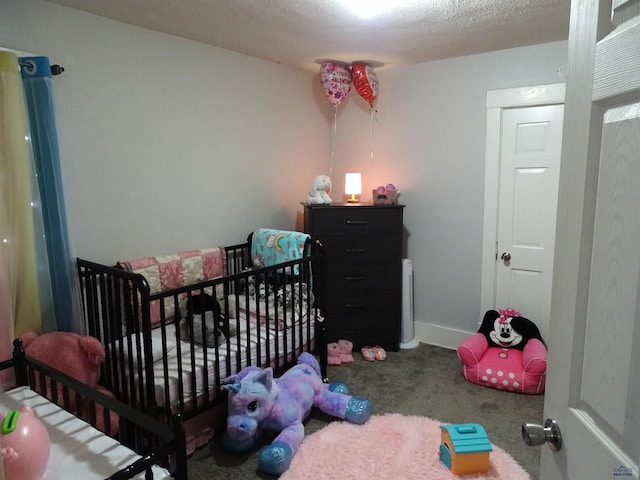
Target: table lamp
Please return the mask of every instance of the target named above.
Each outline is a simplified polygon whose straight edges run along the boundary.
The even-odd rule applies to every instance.
[[[360,195],[362,190],[361,177],[361,173],[346,173],[345,180],[345,193],[351,197],[348,200],[349,203],[356,203],[360,200],[355,195]]]

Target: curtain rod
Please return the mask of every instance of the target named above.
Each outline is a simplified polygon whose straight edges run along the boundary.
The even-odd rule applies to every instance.
[[[55,64],[50,66],[52,75],[57,75],[62,74],[65,70],[63,67],[57,64]],[[27,62],[20,62],[19,64],[21,67],[29,69],[29,68],[33,68],[33,65]]]

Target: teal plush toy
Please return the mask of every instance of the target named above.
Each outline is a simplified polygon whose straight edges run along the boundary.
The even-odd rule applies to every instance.
[[[314,406],[330,415],[358,424],[363,424],[370,418],[371,412],[370,402],[364,398],[352,397],[344,384],[339,383],[329,384],[323,383],[318,362],[314,356],[305,352],[298,359],[298,364],[287,371],[279,378],[274,378],[272,368],[247,367],[237,374],[226,379],[223,388],[229,392],[227,430],[223,440],[225,447],[232,451],[245,451],[253,447],[260,431],[270,431],[278,433],[272,443],[263,449],[260,455],[258,469],[266,473],[278,475],[287,470],[304,437],[304,421]]]

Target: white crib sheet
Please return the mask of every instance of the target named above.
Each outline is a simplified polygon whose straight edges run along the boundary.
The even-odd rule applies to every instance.
[[[30,406],[47,428],[51,442],[49,462],[44,480],[59,480],[73,478],[85,480],[104,479],[140,458],[136,453],[38,394],[28,387],[19,387],[0,394],[0,414],[5,415],[8,411],[17,410],[23,405]],[[167,480],[173,478],[166,469],[153,466],[154,479]],[[133,478],[144,479],[144,473]]]
[[[240,349],[241,368],[247,367],[249,355],[252,365],[261,364],[267,364],[267,354],[274,361],[277,344],[282,356],[286,348],[287,355],[292,352],[294,342],[298,349],[300,345],[300,328],[305,329],[304,337],[306,337],[307,322],[298,323],[295,328],[283,329],[277,332],[264,326],[258,327],[250,322],[250,331],[246,331],[246,320],[240,320],[240,336],[242,340],[242,345]],[[173,348],[167,356],[167,367],[170,405],[176,405],[180,400],[179,387],[179,376],[178,364],[182,364],[182,386],[186,402],[191,398],[191,380],[192,376],[191,355],[191,345],[187,342],[181,340],[181,362],[178,361],[177,348]],[[226,364],[226,355],[231,355],[231,374],[237,373],[235,367],[238,350],[237,346],[233,345],[228,353],[225,343],[219,347],[219,363],[217,373],[222,380],[227,377]],[[165,376],[164,363],[162,359],[158,359],[154,364],[154,371],[156,402],[160,405],[165,405],[165,391],[164,380]],[[196,397],[204,394],[203,376],[204,360],[204,349],[199,345],[194,345],[196,389]],[[206,366],[209,389],[215,385],[216,365],[215,348],[208,348]],[[152,334],[153,343],[161,343],[161,329],[153,329]],[[175,338],[175,324],[166,327],[166,338]],[[260,360],[258,363],[258,345],[260,345]],[[258,339],[257,331],[259,327],[262,336]],[[314,334],[313,327],[310,334],[313,340]],[[237,341],[234,335],[232,342]],[[248,351],[250,347],[250,356]]]

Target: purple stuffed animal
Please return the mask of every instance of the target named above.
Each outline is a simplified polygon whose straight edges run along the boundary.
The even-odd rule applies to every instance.
[[[358,424],[366,423],[371,414],[371,407],[368,400],[350,396],[345,385],[340,383],[327,384],[323,383],[318,362],[314,356],[305,352],[298,359],[298,364],[287,371],[279,378],[274,378],[272,368],[260,369],[256,367],[248,367],[226,379],[223,388],[229,391],[227,429],[223,442],[226,448],[233,451],[246,451],[254,446],[259,430],[280,432],[270,445],[264,448],[260,455],[258,469],[268,474],[279,475],[288,469],[291,461],[304,437],[304,428],[303,423],[313,406],[330,415]]]

